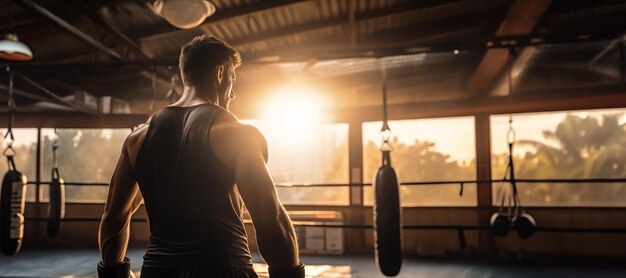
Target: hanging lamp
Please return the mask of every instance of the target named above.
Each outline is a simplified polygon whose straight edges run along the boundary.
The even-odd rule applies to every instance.
[[[27,61],[32,59],[33,55],[31,49],[23,43],[19,41],[17,35],[13,34],[7,34],[4,40],[0,40],[0,58],[8,60],[17,61]]]
[[[208,17],[214,14],[217,8],[210,2],[206,0],[156,0],[152,6],[153,11],[174,26],[181,29],[190,29],[199,25]]]

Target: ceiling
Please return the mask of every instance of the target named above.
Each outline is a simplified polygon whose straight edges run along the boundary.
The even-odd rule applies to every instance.
[[[14,74],[17,109],[27,113],[86,113],[67,101],[67,97],[83,91],[96,96],[112,96],[129,102],[137,115],[170,103],[165,94],[173,87],[180,89],[181,84],[170,80],[179,73],[176,64],[180,47],[197,35],[210,34],[226,40],[242,52],[244,64],[238,71],[236,90],[238,98],[232,109],[245,116],[254,116],[253,106],[275,88],[283,84],[312,84],[338,109],[381,105],[382,68],[386,69],[390,105],[498,97],[509,94],[507,65],[511,65],[514,94],[562,94],[566,99],[568,90],[587,90],[591,93],[612,86],[623,87],[625,61],[622,41],[626,30],[626,1],[512,0],[413,1],[409,0],[211,0],[218,11],[198,27],[187,30],[177,29],[152,12],[149,1],[130,1],[44,0],[34,3],[69,24],[70,28],[48,18],[29,0],[0,0],[0,34],[14,33],[33,50],[34,60],[15,64],[0,60],[2,68],[10,66]],[[8,75],[4,69],[0,75],[0,100],[7,98]],[[70,31],[71,27],[83,33],[83,38]]]

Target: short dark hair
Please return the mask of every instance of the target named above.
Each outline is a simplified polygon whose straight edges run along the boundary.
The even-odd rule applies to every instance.
[[[179,60],[179,66],[181,70],[181,74],[184,82],[190,84],[199,84],[202,80],[207,78],[207,72],[212,71],[219,65],[229,60],[232,62],[234,67],[238,67],[242,63],[240,53],[234,48],[227,43],[213,36],[201,35],[196,37],[189,43],[182,47]]]

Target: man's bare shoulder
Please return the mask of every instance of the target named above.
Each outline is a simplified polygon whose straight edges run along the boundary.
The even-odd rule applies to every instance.
[[[150,124],[151,119],[147,119],[149,120],[133,128],[131,132],[127,138],[125,142],[125,144],[130,146],[135,145],[139,142],[137,141],[143,141],[143,139],[146,135]]]
[[[129,157],[130,160],[134,167],[134,162],[148,131],[151,119],[148,119],[146,122],[134,128],[125,141],[123,148]]]
[[[265,141],[264,137],[260,131],[255,127],[248,124],[242,123],[235,117],[229,113],[221,113],[216,119],[211,129],[210,137],[218,139],[226,139],[230,141],[234,141],[242,143],[249,141],[253,141],[260,140]]]
[[[255,127],[251,125],[242,123],[237,120],[225,120],[221,121],[216,121],[211,128],[210,139],[217,139],[220,141],[227,141],[236,142],[240,144],[265,143],[265,139],[260,131]],[[260,139],[263,142],[259,142]]]
[[[221,160],[222,160],[228,165],[233,165],[235,159],[241,151],[260,151],[267,160],[267,144],[265,139],[261,132],[255,127],[251,125],[239,122],[236,118],[227,115],[223,118],[219,118],[212,126],[209,136],[209,140],[211,147]]]

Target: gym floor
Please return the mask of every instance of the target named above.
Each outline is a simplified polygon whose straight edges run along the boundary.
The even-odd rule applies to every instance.
[[[401,273],[397,277],[409,278],[428,277],[529,277],[537,278],[542,277],[626,277],[626,266],[617,264],[587,265],[577,263],[545,265],[516,263],[501,264],[451,261],[450,260],[416,259],[405,259]],[[0,261],[0,277],[96,277],[95,266],[99,258],[97,250],[22,250],[18,255],[11,257],[3,257]],[[368,256],[321,256],[305,255],[301,258],[307,265],[307,277],[325,277],[344,278],[351,277],[384,277],[377,269],[373,258]],[[128,255],[133,261],[133,269],[137,275],[140,269],[144,250],[133,249],[128,251]],[[267,265],[260,263],[255,263],[255,269],[261,277],[267,277]],[[261,258],[256,255],[253,261],[260,262]]]

